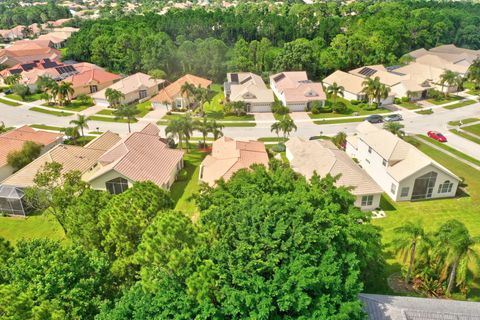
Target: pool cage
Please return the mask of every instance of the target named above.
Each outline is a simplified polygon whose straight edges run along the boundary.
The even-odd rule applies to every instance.
[[[14,186],[0,185],[0,214],[4,214],[22,216],[26,215],[28,211],[23,198],[24,194],[23,190]]]

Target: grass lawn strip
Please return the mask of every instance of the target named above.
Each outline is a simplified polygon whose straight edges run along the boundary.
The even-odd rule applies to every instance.
[[[92,104],[90,103],[85,104],[77,100],[72,100],[70,103],[65,106],[53,105],[50,103],[45,103],[41,105],[43,106],[55,109],[68,111],[72,111],[79,112],[84,110],[92,106]]]
[[[435,140],[423,135],[417,135],[415,136],[419,138],[429,142],[449,152],[470,162],[479,166],[480,166],[480,160],[476,159],[457,150],[449,146]]]
[[[89,120],[95,121],[112,122],[123,123],[127,123],[129,122],[125,119],[116,119],[113,117],[105,117],[93,115],[89,117]],[[138,121],[133,121],[130,123],[134,123]]]
[[[366,117],[361,117],[357,118],[339,119],[315,121],[313,123],[318,125],[327,124],[336,124],[347,123],[356,122],[360,122],[364,121]]]
[[[423,109],[425,110],[415,111],[415,113],[422,115],[428,115],[433,114],[433,110],[431,109]]]
[[[480,121],[480,118],[466,118],[468,119],[464,119],[456,121],[451,121],[447,123],[452,126],[457,126],[462,124],[468,124],[474,122]]]
[[[37,101],[42,99],[42,93],[35,93],[37,94],[33,94],[25,96],[25,98],[22,98],[21,96],[14,94],[10,94],[6,95],[7,98],[19,101],[26,102],[32,102]]]
[[[257,141],[266,142],[284,142],[288,141],[288,137],[286,140],[282,137],[260,137],[262,138],[258,138]]]
[[[70,116],[74,114],[72,113],[61,111],[56,111],[44,109],[40,107],[30,107],[29,110],[38,112],[52,115],[62,117]]]
[[[443,107],[446,109],[451,110],[466,106],[476,103],[478,102],[474,100],[467,100],[462,102],[461,102],[450,105]]]
[[[53,131],[57,131],[61,132],[65,131],[65,128],[61,127],[52,126],[40,124],[33,124],[29,126],[36,129],[39,129]]]
[[[10,106],[15,107],[17,107],[21,105],[22,104],[18,103],[4,99],[1,99],[0,97],[0,103]]]
[[[436,105],[440,105],[448,103],[459,100],[463,99],[462,97],[454,95],[450,96],[446,97],[448,98],[439,99],[441,100],[430,99],[426,100],[429,102]]]
[[[461,131],[459,131],[455,129],[450,129],[449,131],[461,137],[471,141],[480,145],[480,138],[477,138],[471,135]]]
[[[480,137],[480,124],[476,124],[474,125],[466,126],[462,127],[462,131],[463,130],[478,136]]]
[[[398,105],[409,110],[414,110],[423,108],[421,106],[413,102],[403,102]]]

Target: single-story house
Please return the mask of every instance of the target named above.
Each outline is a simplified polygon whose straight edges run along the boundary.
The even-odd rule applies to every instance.
[[[37,38],[40,40],[47,40],[52,42],[54,47],[54,48],[59,49],[63,48],[65,45],[66,41],[70,38],[73,33],[78,31],[80,29],[72,28],[62,28],[46,34],[41,35]]]
[[[14,66],[18,64],[28,63],[45,59],[55,60],[61,58],[61,52],[53,48],[47,47],[35,47],[29,48],[25,45],[19,46],[14,45],[5,49],[0,49],[0,63],[8,67]]]
[[[461,179],[449,170],[397,136],[366,121],[357,126],[357,135],[347,136],[346,151],[349,156],[356,159],[362,167],[384,191],[395,201],[408,201],[439,198],[454,197]]]
[[[324,91],[322,83],[309,81],[306,71],[290,71],[288,72],[283,72],[270,76],[270,86],[273,91],[282,104],[290,109],[290,111],[304,111],[310,107],[311,102],[318,101],[324,104],[326,99],[326,95]]]
[[[73,98],[83,94],[87,95],[95,93],[103,89],[112,85],[117,81],[121,79],[121,76],[113,73],[108,72],[101,68],[94,66],[96,67],[68,77],[63,80],[65,82],[71,82],[74,90]]]
[[[286,155],[291,165],[293,170],[303,175],[309,180],[316,172],[320,177],[333,176],[339,176],[335,186],[352,187],[351,193],[356,197],[355,205],[362,210],[372,210],[380,207],[380,201],[383,191],[371,177],[343,151],[337,148],[331,141],[321,140],[307,140],[297,137],[292,137],[286,144]]]
[[[200,167],[199,180],[206,183],[211,186],[214,186],[218,180],[222,179],[228,181],[234,173],[241,169],[247,169],[254,164],[259,164],[268,167],[269,159],[264,144],[257,141],[239,141],[226,137],[222,137],[213,142],[211,155],[207,155]]]
[[[434,55],[441,58],[449,63],[457,65],[470,66],[476,59],[480,57],[480,50],[474,50],[465,48],[461,48],[451,44],[441,45],[427,50],[423,48],[413,51],[407,54],[416,60],[421,57],[427,55]]]
[[[110,86],[92,94],[92,97],[97,105],[104,106],[109,106],[109,103],[105,95],[106,90],[109,88],[117,90],[123,93],[124,97],[121,102],[123,104],[129,104],[135,102],[142,102],[149,99],[153,96],[157,94],[165,82],[165,80],[157,80],[146,74],[142,73],[136,73],[120,80]]]
[[[212,81],[191,74],[187,74],[177,80],[159,91],[159,92],[156,96],[151,99],[153,108],[168,108],[173,105],[176,108],[182,108],[187,107],[188,103],[188,99],[181,91],[182,86],[186,83],[190,84],[198,88],[199,87],[207,89],[212,83]]]
[[[19,25],[15,27],[10,29],[0,29],[0,36],[3,40],[10,41],[18,39],[23,39],[25,36],[25,26],[21,25]]]
[[[87,182],[95,189],[106,190],[113,194],[117,194],[122,192],[133,185],[134,182],[151,181],[163,189],[169,190],[176,178],[178,173],[183,167],[183,151],[176,149],[170,149],[166,143],[159,136],[160,130],[155,124],[149,123],[140,131],[131,133],[126,137],[119,141],[100,157],[95,165],[83,175],[83,179]]]
[[[335,83],[339,86],[342,86],[344,89],[343,94],[343,98],[350,101],[353,100],[361,101],[366,100],[366,95],[362,92],[364,79],[361,77],[339,70],[337,70],[331,74],[322,81],[325,88],[327,88]]]
[[[227,73],[227,82],[224,83],[224,90],[225,96],[228,100],[233,102],[240,101],[245,102],[247,106],[247,112],[271,112],[271,108],[274,101],[273,91],[267,87],[261,77],[255,74],[248,72],[244,72],[240,73]]]
[[[8,164],[7,159],[8,155],[13,152],[21,151],[25,142],[30,141],[43,145],[42,152],[43,154],[55,146],[62,142],[63,134],[41,131],[37,131],[28,126],[23,126],[0,135],[0,182],[5,179],[13,173],[13,168]]]

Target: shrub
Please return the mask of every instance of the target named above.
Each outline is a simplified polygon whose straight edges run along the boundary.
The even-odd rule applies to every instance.
[[[275,145],[271,148],[274,152],[281,153],[279,152],[284,152],[286,149],[285,145],[283,143],[279,143]]]
[[[352,100],[349,102],[353,105],[357,105],[361,103],[361,101],[357,100]]]
[[[283,115],[288,114],[290,110],[289,111],[288,107],[284,106],[279,102],[281,101],[275,101],[273,105],[272,106],[272,112],[273,112],[279,115]]]
[[[312,106],[311,109],[312,114],[317,114],[321,113],[321,107],[316,106]]]
[[[410,101],[409,97],[402,97],[401,100],[403,102],[409,102]]]
[[[431,89],[427,91],[427,97],[431,99],[438,100],[442,99],[444,97],[443,93],[439,91],[434,89]]]
[[[346,112],[347,111],[347,107],[345,103],[340,101],[338,103],[337,101],[333,107],[333,111],[336,113],[342,114]]]

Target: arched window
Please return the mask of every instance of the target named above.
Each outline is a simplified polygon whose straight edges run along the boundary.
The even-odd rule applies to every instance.
[[[106,182],[106,188],[109,193],[114,194],[118,194],[122,193],[128,189],[128,181],[122,177],[118,177],[118,178],[113,179]]]
[[[438,188],[438,193],[449,193],[451,192],[453,187],[453,183],[448,180],[447,180],[443,182],[445,183],[440,184]]]

